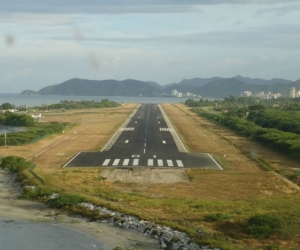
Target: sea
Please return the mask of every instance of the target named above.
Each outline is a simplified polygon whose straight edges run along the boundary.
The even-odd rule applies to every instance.
[[[22,95],[14,93],[0,93],[0,106],[4,103],[8,103],[12,104],[16,107],[22,106],[25,107],[33,107],[43,105],[52,104],[56,104],[66,100],[81,101],[87,101],[96,100],[100,101],[104,99],[108,99],[111,101],[115,101],[121,103],[177,103],[184,102],[189,98],[165,97],[136,97],[114,96],[74,96],[66,95],[68,96],[60,95]]]
[[[58,224],[50,223],[34,222],[11,220],[7,220],[0,219],[0,240],[1,244],[0,249],[15,250],[35,250],[39,249],[48,250],[56,250],[60,249],[69,250],[91,250],[95,249],[108,250],[113,249],[91,236],[84,233],[78,230],[67,228]]]

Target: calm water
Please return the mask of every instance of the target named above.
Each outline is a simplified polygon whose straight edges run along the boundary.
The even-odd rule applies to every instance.
[[[78,101],[87,100],[85,101],[92,100],[98,100],[107,99],[121,103],[175,103],[184,102],[187,98],[163,97],[133,97],[111,96],[70,96],[48,95],[37,95],[31,96],[27,95],[11,94],[0,93],[0,105],[4,103],[9,103],[18,106],[25,105],[31,107],[40,105],[45,104],[52,104],[59,103],[63,100],[69,100]]]
[[[0,249],[17,250],[33,250],[37,249],[48,250],[55,250],[59,249],[68,250],[81,250],[96,249],[111,250],[112,248],[107,246],[101,242],[88,235],[76,230],[68,229],[57,224],[45,223],[32,222],[18,221],[0,220],[0,242],[1,244]]]

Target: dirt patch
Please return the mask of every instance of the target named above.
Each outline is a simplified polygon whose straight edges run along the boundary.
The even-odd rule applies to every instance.
[[[188,182],[189,180],[185,170],[175,169],[141,168],[132,168],[128,169],[105,169],[101,171],[100,175],[101,179],[111,181],[118,181],[130,183],[134,182],[143,183],[160,183],[169,184],[179,182]]]

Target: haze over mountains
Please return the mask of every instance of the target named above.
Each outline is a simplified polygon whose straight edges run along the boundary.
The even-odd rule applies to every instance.
[[[38,91],[26,90],[22,91],[21,94],[59,95],[90,96],[142,96],[149,97],[170,96],[173,89],[183,93],[189,92],[203,97],[204,98],[224,98],[230,95],[240,96],[241,93],[245,91],[250,91],[253,93],[264,91],[266,93],[270,92],[275,93],[285,93],[288,87],[296,87],[296,89],[300,89],[300,79],[294,82],[293,81],[277,78],[270,80],[261,79],[257,78],[253,79],[239,75],[232,78],[224,78],[218,77],[185,79],[180,82],[162,86],[155,82],[147,81],[141,81],[130,79],[120,81],[109,79],[111,80],[89,80],[74,78],[59,84],[44,87]]]

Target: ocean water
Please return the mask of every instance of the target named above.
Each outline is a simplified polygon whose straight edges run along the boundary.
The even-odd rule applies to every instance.
[[[77,230],[66,228],[58,224],[37,222],[32,222],[9,220],[0,220],[0,249],[15,250],[33,250],[37,249],[50,250],[56,250],[60,249],[67,250],[79,250],[86,249],[84,250],[94,249],[111,250],[112,248],[107,246],[94,238]]]
[[[89,101],[90,100],[98,100],[107,99],[121,103],[174,103],[185,102],[188,98],[164,97],[135,97],[113,96],[71,96],[49,95],[25,95],[5,93],[0,93],[0,105],[4,103],[8,103],[12,104],[16,106],[27,106],[31,107],[38,106],[44,104],[52,104],[59,103],[64,100],[82,101],[83,100]]]

